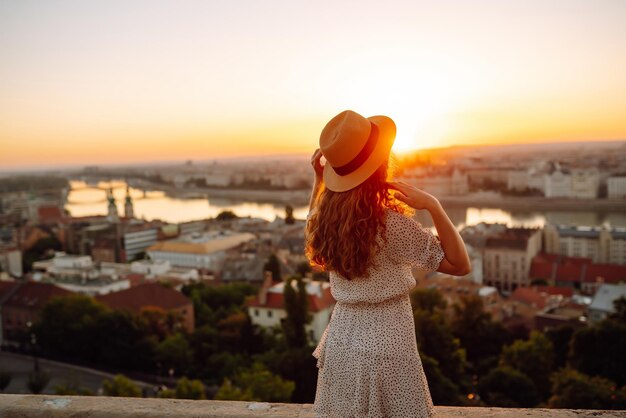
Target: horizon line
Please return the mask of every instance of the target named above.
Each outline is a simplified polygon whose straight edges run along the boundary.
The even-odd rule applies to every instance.
[[[95,163],[71,163],[55,165],[39,166],[32,166],[4,169],[0,169],[0,175],[20,173],[33,173],[55,171],[62,171],[83,170],[88,167],[109,168],[124,168],[169,165],[183,164],[189,161],[202,164],[211,162],[244,160],[270,160],[274,158],[289,158],[299,157],[303,158],[309,155],[309,153],[304,153],[284,152],[286,153],[258,154],[224,155],[220,157],[199,159],[189,158],[185,158],[169,160],[160,160],[140,161],[119,163],[115,162]],[[626,138],[618,138],[616,139],[580,140],[541,142],[537,141],[533,142],[495,143],[463,144],[458,144],[399,151],[393,152],[397,155],[401,156],[415,154],[422,152],[435,151],[458,148],[485,148],[508,147],[525,145],[540,146],[565,146],[584,143],[603,144],[626,142]]]

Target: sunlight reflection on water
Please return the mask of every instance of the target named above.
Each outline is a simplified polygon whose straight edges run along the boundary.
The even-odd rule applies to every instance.
[[[243,199],[213,198],[177,198],[168,196],[162,191],[150,191],[146,192],[130,187],[130,194],[133,199],[135,216],[148,220],[159,219],[173,223],[214,217],[224,210],[230,210],[239,216],[252,216],[272,221],[277,217],[285,218],[285,205],[278,203],[259,203]],[[588,211],[569,211],[533,212],[471,207],[469,208],[450,208],[445,210],[457,228],[482,222],[491,223],[503,223],[510,227],[542,227],[546,222],[553,223],[596,226],[604,223],[614,226],[626,227],[626,213],[603,213]],[[107,211],[106,189],[112,187],[119,214],[123,214],[126,185],[125,181],[99,182],[96,186],[80,181],[70,181],[71,189],[66,207],[73,216],[106,215]],[[429,228],[433,226],[430,216],[424,211],[417,211],[416,219]],[[308,206],[295,206],[293,215],[299,219],[305,219],[308,212]]]

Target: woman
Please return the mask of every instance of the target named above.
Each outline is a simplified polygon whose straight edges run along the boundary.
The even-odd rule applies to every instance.
[[[319,370],[314,410],[317,417],[428,417],[434,414],[433,404],[417,348],[413,315],[408,292],[417,284],[410,270],[413,266],[462,276],[470,271],[470,262],[461,237],[435,197],[405,183],[387,181],[388,160],[396,131],[394,122],[386,116],[364,117],[352,111],[344,111],[329,121],[320,135],[320,147],[312,157],[315,178],[306,230],[306,253],[311,263],[329,271],[331,291],[337,302],[328,325],[314,352]],[[410,217],[411,208],[429,210],[440,239]],[[322,155],[327,160],[323,166],[320,162]]]

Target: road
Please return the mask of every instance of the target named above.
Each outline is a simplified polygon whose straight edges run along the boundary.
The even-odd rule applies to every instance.
[[[81,387],[87,388],[92,391],[94,395],[98,394],[101,389],[103,380],[108,379],[112,379],[114,375],[96,370],[64,363],[49,360],[39,359],[40,369],[46,371],[51,374],[51,379],[43,393],[48,394],[55,394],[54,386],[65,384],[73,379]],[[28,376],[33,369],[34,362],[32,357],[10,352],[0,351],[0,371],[9,372],[13,375],[9,385],[3,393],[24,394],[30,393],[27,386]],[[151,388],[155,385],[148,384],[143,382],[135,381],[141,387]]]

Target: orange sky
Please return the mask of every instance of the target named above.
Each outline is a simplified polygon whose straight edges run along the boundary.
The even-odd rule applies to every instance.
[[[381,113],[393,117],[399,127],[395,151],[457,144],[626,139],[626,3],[620,0],[529,2],[387,1],[307,2],[279,1],[247,2],[235,0],[227,2],[188,1],[184,2],[132,1],[42,3],[26,1],[0,2],[0,169],[38,166],[197,159],[239,155],[309,153],[316,147],[319,133],[327,120],[346,108],[368,116]]]

